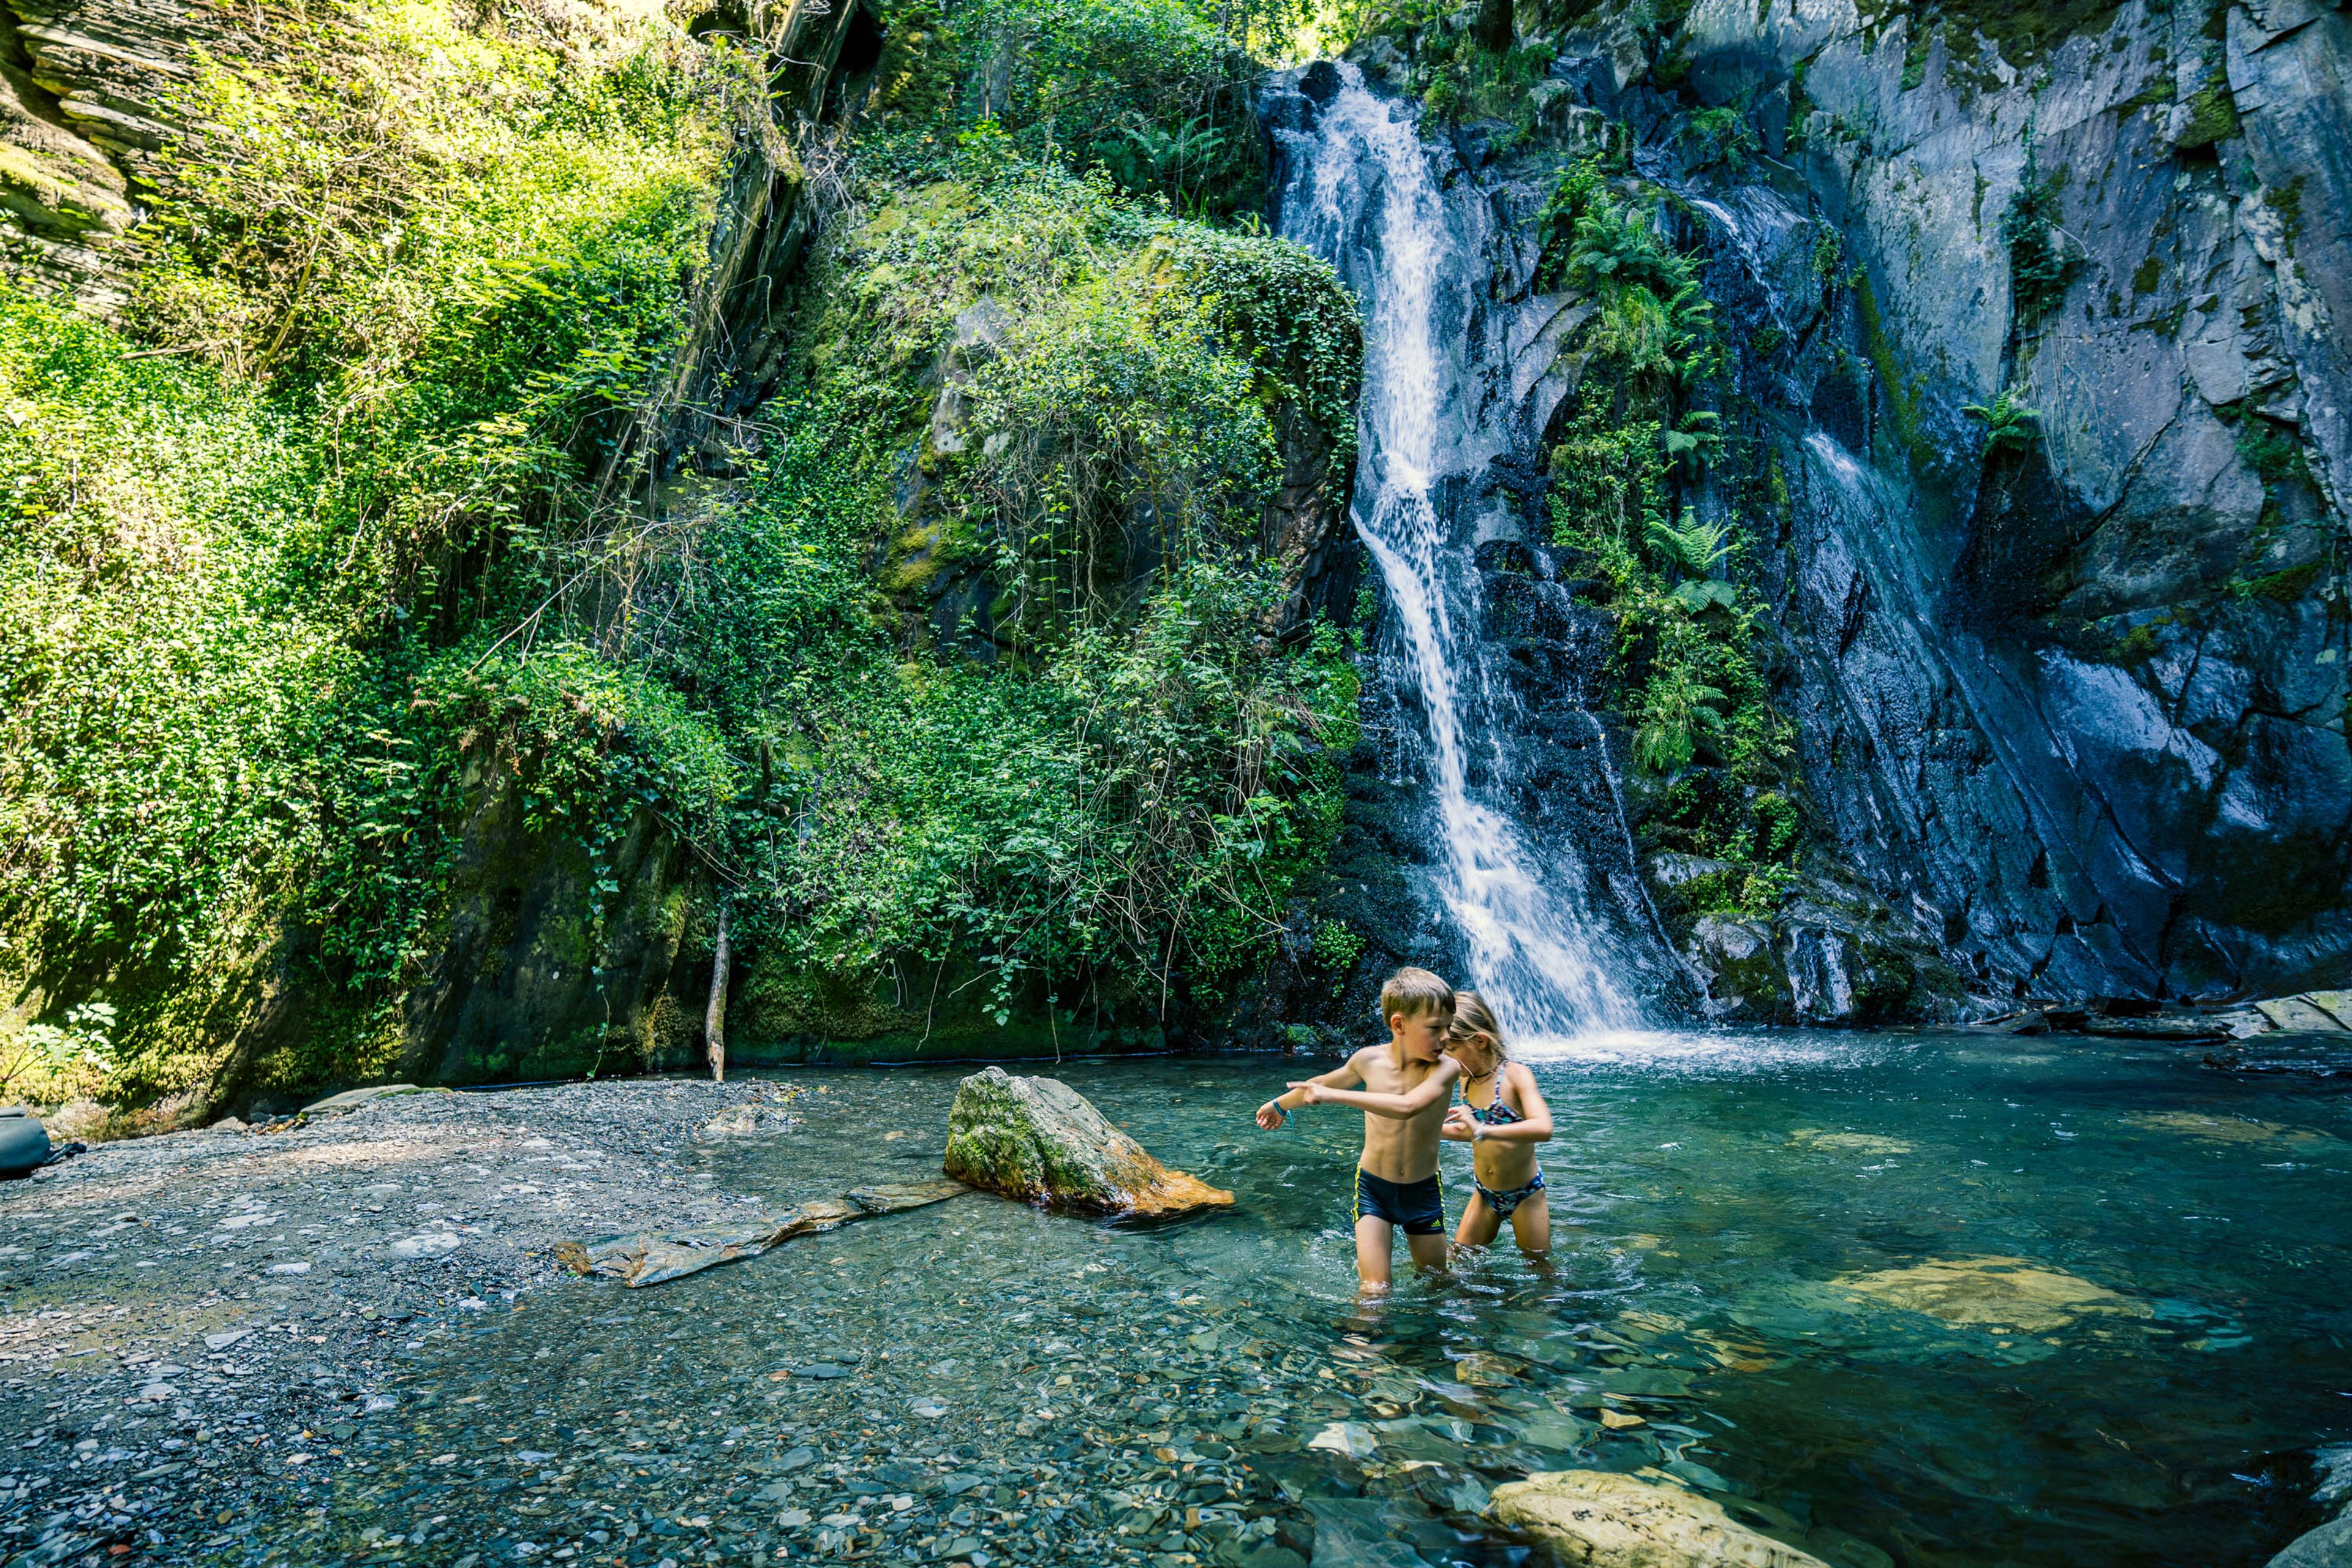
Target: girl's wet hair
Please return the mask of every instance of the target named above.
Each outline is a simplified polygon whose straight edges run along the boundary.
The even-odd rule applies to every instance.
[[[1448,1032],[1448,1047],[1476,1035],[1485,1035],[1490,1039],[1497,1064],[1509,1060],[1504,1036],[1492,1010],[1475,992],[1457,991],[1454,994],[1454,1008]]]

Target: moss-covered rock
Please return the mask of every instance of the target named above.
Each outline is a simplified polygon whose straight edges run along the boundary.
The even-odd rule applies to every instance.
[[[961,1081],[951,1111],[944,1171],[959,1180],[1002,1194],[1060,1208],[1141,1216],[1160,1215],[1233,1204],[1233,1194],[1167,1168],[1109,1122],[1082,1096],[1055,1079],[1013,1077],[992,1066]]]

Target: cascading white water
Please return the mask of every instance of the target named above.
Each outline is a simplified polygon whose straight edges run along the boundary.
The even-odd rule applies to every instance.
[[[1308,132],[1286,132],[1280,232],[1334,263],[1364,302],[1366,353],[1353,521],[1382,574],[1425,725],[1423,766],[1443,845],[1441,891],[1463,938],[1469,977],[1515,1037],[1537,1041],[1639,1026],[1630,966],[1612,949],[1612,921],[1590,906],[1581,846],[1565,841],[1531,846],[1514,815],[1475,787],[1473,746],[1503,747],[1508,714],[1475,655],[1479,582],[1471,542],[1454,538],[1439,501],[1444,485],[1474,478],[1508,447],[1466,344],[1487,279],[1482,201],[1448,204],[1434,179],[1411,110],[1370,94],[1354,67],[1342,65]]]

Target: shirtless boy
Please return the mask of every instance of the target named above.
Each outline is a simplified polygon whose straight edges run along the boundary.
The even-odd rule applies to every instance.
[[[1444,981],[1428,971],[1410,967],[1399,970],[1383,986],[1381,1005],[1392,1036],[1389,1044],[1358,1050],[1343,1067],[1317,1078],[1291,1083],[1286,1092],[1257,1109],[1257,1124],[1269,1131],[1279,1127],[1295,1108],[1313,1104],[1350,1106],[1365,1111],[1365,1141],[1356,1176],[1355,1228],[1360,1281],[1366,1290],[1385,1289],[1391,1282],[1393,1229],[1402,1228],[1416,1267],[1442,1267],[1446,1256],[1442,1194],[1437,1176],[1440,1135],[1460,1065],[1442,1053],[1454,1011],[1454,992]]]

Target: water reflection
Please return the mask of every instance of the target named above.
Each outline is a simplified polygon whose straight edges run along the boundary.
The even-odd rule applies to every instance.
[[[2351,1436],[2342,1175],[2352,1164],[2352,1118],[2340,1096],[2198,1071],[2191,1057],[2074,1044],[2013,1055],[1976,1039],[1790,1035],[1624,1037],[1545,1054],[1538,1066],[1561,1131],[1546,1153],[1558,1240],[1549,1269],[1504,1247],[1366,1308],[1356,1301],[1347,1205],[1354,1118],[1312,1111],[1268,1135],[1248,1118],[1285,1067],[1261,1058],[1065,1064],[1059,1072],[1159,1154],[1238,1194],[1234,1211],[1146,1232],[1063,1219],[982,1197],[868,1223],[650,1292],[567,1283],[415,1354],[394,1412],[366,1423],[330,1519],[272,1521],[268,1547],[416,1561],[774,1562],[845,1553],[872,1561],[1443,1563],[1506,1561],[1475,1519],[1491,1486],[1534,1468],[1622,1469],[1708,1490],[1748,1522],[1843,1565],[2259,1563],[2300,1524],[2298,1452]],[[807,1072],[795,1130],[710,1152],[721,1185],[782,1204],[935,1167],[955,1071]],[[1447,1149],[1449,1219],[1469,1189],[1466,1151]]]

